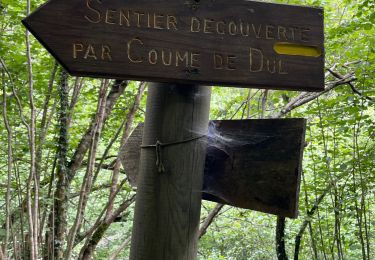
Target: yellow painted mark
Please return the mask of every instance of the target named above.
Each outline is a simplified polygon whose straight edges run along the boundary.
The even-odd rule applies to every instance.
[[[284,42],[279,42],[274,45],[274,49],[276,53],[284,55],[302,56],[313,57],[318,57],[322,55],[322,50],[321,50],[317,47],[313,46],[309,46],[296,44]]]

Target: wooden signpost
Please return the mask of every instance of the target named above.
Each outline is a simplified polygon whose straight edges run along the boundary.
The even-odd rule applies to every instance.
[[[282,144],[294,136],[289,134],[284,126],[269,135],[279,133],[283,136],[263,146],[251,145],[229,150],[219,144],[207,148],[210,89],[199,84],[293,90],[315,91],[324,90],[324,56],[323,9],[266,3],[244,0],[136,0],[50,0],[25,19],[23,23],[69,73],[78,76],[129,79],[161,82],[169,84],[152,83],[149,88],[148,99],[137,184],[138,184],[130,259],[197,259],[197,233],[199,225],[202,191],[213,200],[269,212],[295,216],[294,206],[282,213],[275,210],[286,204],[282,197],[279,201],[262,190],[276,191],[277,186],[291,184],[279,176],[293,176],[293,192],[297,195],[301,159],[296,152],[300,144],[301,134],[292,150]],[[246,133],[265,133],[269,123],[256,122],[252,127],[250,121],[245,124],[223,121],[221,130],[224,136],[233,133],[247,142],[251,139]],[[246,182],[251,180],[258,181],[257,190],[246,192],[246,187],[242,186],[238,194],[225,189],[226,181],[236,183],[230,172],[253,187],[257,184]],[[259,158],[260,154],[281,159],[270,164]],[[244,201],[237,197],[242,193],[254,201]],[[289,152],[293,150],[295,162],[288,161]],[[283,162],[295,170],[284,172]],[[211,173],[203,175],[205,168],[214,169]],[[261,181],[274,178],[273,184]],[[214,154],[211,161],[205,156]],[[220,162],[216,159],[224,156]],[[244,157],[247,152],[251,157]]]
[[[306,119],[267,119],[265,120],[228,120],[210,121],[208,133],[206,157],[202,195],[203,199],[243,208],[250,209],[286,217],[294,218],[298,217],[298,198],[301,173],[303,149],[305,145],[304,137],[305,133]],[[139,170],[139,165],[144,124],[140,124],[135,129],[121,152],[122,163],[131,185],[137,186],[137,177]]]
[[[323,9],[317,8],[283,5],[241,0],[230,1],[224,0],[176,0],[172,1],[148,0],[105,0],[51,0],[23,21],[25,25],[71,75],[113,78],[121,78],[179,83],[226,85],[231,86],[313,91],[323,90],[324,82]]]

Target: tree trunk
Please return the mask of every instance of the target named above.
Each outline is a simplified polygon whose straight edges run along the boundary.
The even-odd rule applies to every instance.
[[[68,123],[67,119],[68,113],[68,87],[67,83],[68,75],[64,70],[61,74],[60,91],[59,89],[60,101],[60,125],[59,123],[60,129],[58,144],[58,153],[57,180],[55,197],[54,212],[54,237],[50,241],[53,243],[49,249],[53,249],[53,253],[49,254],[50,256],[54,255],[55,259],[62,259],[63,253],[63,247],[66,234],[67,216],[68,185],[67,178],[67,161],[68,139]]]
[[[277,218],[276,237],[276,247],[278,260],[288,260],[285,247],[285,217],[278,216]]]
[[[134,102],[127,115],[126,118],[125,128],[121,139],[121,143],[120,147],[115,163],[112,176],[112,182],[110,188],[110,194],[108,203],[106,207],[106,214],[103,221],[101,223],[95,230],[92,236],[88,238],[85,244],[82,248],[80,254],[80,259],[91,259],[93,255],[97,245],[103,237],[105,232],[113,222],[116,216],[113,215],[113,210],[115,198],[122,186],[118,187],[118,182],[120,170],[121,163],[120,159],[121,147],[125,145],[131,132],[131,127],[133,123],[135,116],[140,104],[145,88],[145,83],[141,83],[136,96]],[[132,204],[136,197],[133,197],[129,202],[125,209]]]

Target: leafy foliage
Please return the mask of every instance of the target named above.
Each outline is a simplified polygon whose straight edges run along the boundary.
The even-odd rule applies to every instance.
[[[374,215],[375,211],[375,107],[374,103],[375,89],[375,36],[375,2],[370,0],[351,1],[347,0],[280,0],[279,3],[322,6],[325,10],[326,67],[334,71],[336,76],[327,72],[326,84],[337,81],[337,73],[343,76],[353,73],[357,81],[339,86],[288,113],[287,117],[304,117],[308,119],[307,146],[304,153],[303,174],[300,197],[300,217],[296,220],[288,220],[285,238],[289,257],[294,253],[295,239],[304,221],[310,222],[301,240],[300,259],[375,259]],[[7,68],[0,66],[1,85],[6,95],[6,112],[12,131],[13,162],[8,161],[8,133],[3,120],[0,125],[0,189],[0,208],[4,213],[0,214],[0,240],[5,241],[7,236],[6,225],[7,216],[12,212],[12,237],[16,237],[16,242],[11,241],[3,247],[10,258],[23,259],[28,228],[24,202],[27,198],[27,185],[30,168],[30,148],[27,129],[21,119],[21,110],[26,122],[30,122],[30,110],[25,35],[25,30],[20,23],[26,12],[25,3],[21,1],[1,0],[0,5],[0,56]],[[199,243],[199,259],[275,259],[275,229],[276,217],[246,210],[230,208],[226,206],[216,218]],[[33,63],[34,96],[36,111],[36,136],[40,137],[43,124],[43,113],[47,95],[52,96],[47,105],[47,116],[50,120],[44,141],[36,139],[36,147],[41,147],[40,176],[41,183],[39,190],[41,220],[48,222],[48,215],[54,202],[56,163],[57,140],[59,131],[58,110],[58,82],[57,77],[49,94],[49,85],[55,62],[52,58],[36,40],[32,39],[31,51]],[[213,91],[210,119],[232,119],[273,117],[302,93],[283,91],[267,91],[216,87]],[[101,80],[85,78],[77,103],[71,113],[72,118],[69,136],[68,159],[71,159],[96,114]],[[82,224],[80,235],[92,227],[108,201],[109,187],[112,179],[113,163],[120,145],[120,138],[117,138],[103,164],[110,167],[100,170],[89,197]],[[101,133],[97,154],[99,160],[125,120],[139,89],[139,82],[130,82],[125,91],[117,101]],[[106,259],[131,235],[133,206],[107,229],[95,250],[95,259]],[[73,225],[88,161],[87,154],[82,165],[74,177],[69,190],[68,227]],[[127,182],[122,188],[114,202],[116,208],[135,193]],[[145,100],[144,96],[134,118],[133,127],[144,120]],[[202,221],[213,208],[213,204],[205,202],[202,208]],[[73,250],[72,258],[76,258],[86,241],[84,238]],[[129,246],[125,245],[117,259],[127,259],[129,252]],[[69,98],[73,98],[75,78],[69,78]],[[10,203],[10,212],[6,211],[7,188],[11,190]],[[9,186],[7,182],[7,167],[11,163],[13,167]],[[32,10],[45,1],[36,0],[32,2]],[[318,207],[314,214],[308,215],[315,203]],[[318,203],[319,197],[326,193],[322,201]],[[120,182],[127,177],[121,173]],[[5,96],[1,93],[1,106]],[[16,94],[21,101],[18,106]],[[44,231],[49,229],[45,224]]]

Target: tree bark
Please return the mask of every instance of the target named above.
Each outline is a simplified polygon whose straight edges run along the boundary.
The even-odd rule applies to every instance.
[[[143,142],[144,147],[141,152],[140,169],[131,247],[130,260],[145,259],[163,260],[168,259],[197,259],[197,243],[201,203],[201,194],[205,156],[205,143],[202,136],[206,135],[208,126],[210,98],[210,88],[201,86],[158,84],[154,83],[149,88]],[[174,143],[161,147],[158,142],[166,144]]]
[[[68,113],[68,83],[67,85],[68,75],[66,71],[62,71],[59,91],[60,99],[59,123],[60,129],[58,143],[58,155],[57,174],[56,172],[57,179],[54,208],[53,211],[54,223],[53,238],[48,240],[52,243],[50,247],[53,251],[49,254],[52,260],[52,255],[56,259],[62,259],[63,254],[64,242],[66,234],[67,222],[68,180],[67,179],[68,174],[67,163],[68,139],[68,123],[67,119]]]

